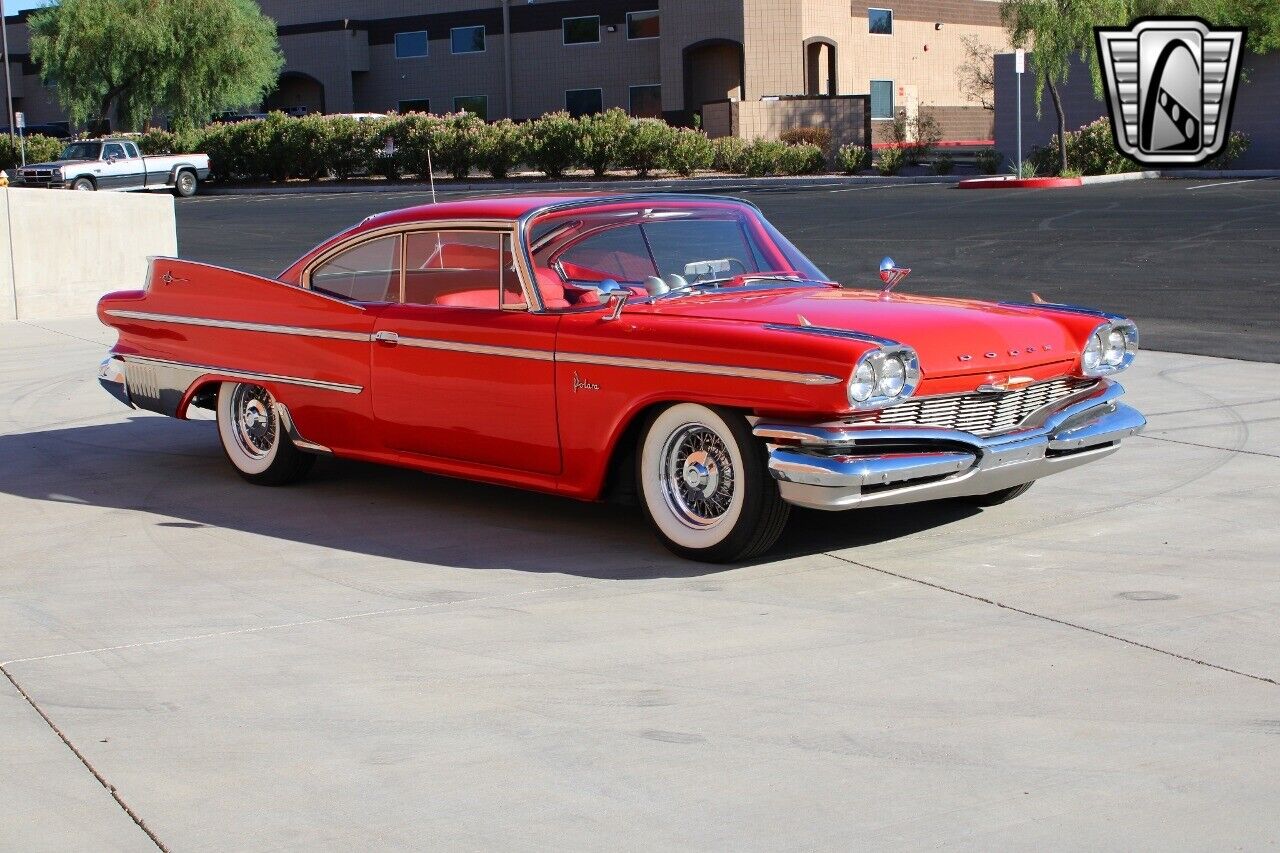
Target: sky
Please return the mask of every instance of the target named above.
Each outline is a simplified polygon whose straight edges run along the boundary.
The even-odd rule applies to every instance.
[[[6,15],[12,15],[24,10],[41,6],[46,5],[46,0],[3,0],[4,10]]]

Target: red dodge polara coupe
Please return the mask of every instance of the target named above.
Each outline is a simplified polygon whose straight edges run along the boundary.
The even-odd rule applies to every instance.
[[[277,486],[303,477],[317,454],[332,454],[591,500],[632,490],[664,543],[680,555],[706,561],[737,561],[765,552],[779,537],[792,505],[832,510],[959,498],[990,506],[1023,493],[1035,479],[1107,456],[1146,423],[1110,377],[1132,364],[1139,343],[1135,324],[1121,317],[1065,305],[994,303],[912,296],[892,290],[907,271],[884,259],[881,290],[849,289],[831,282],[749,203],[715,196],[597,196],[502,197],[437,204],[375,215],[325,242],[273,279],[175,259],[155,259],[145,289],[108,294],[99,303],[99,317],[120,335],[99,373],[106,389],[130,406],[184,419],[192,406],[215,410],[222,445],[231,463],[249,482]]]

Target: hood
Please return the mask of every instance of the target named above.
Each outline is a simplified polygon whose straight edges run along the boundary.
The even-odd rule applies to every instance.
[[[48,161],[40,163],[29,163],[25,166],[19,167],[19,169],[49,169],[72,165],[98,161],[84,160],[58,160],[56,161]]]
[[[979,301],[896,294],[882,301],[878,292],[864,290],[799,288],[750,292],[710,293],[660,300],[643,308],[662,315],[793,325],[805,325],[862,333],[912,346],[919,355],[923,374],[937,378],[1024,369],[1078,359],[1079,349],[1070,330],[1051,316]]]

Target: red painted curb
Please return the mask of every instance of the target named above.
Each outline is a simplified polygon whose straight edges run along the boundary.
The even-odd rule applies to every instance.
[[[993,177],[962,180],[956,186],[961,189],[1033,188],[1066,188],[1083,186],[1082,178],[1039,177],[1022,179]]]

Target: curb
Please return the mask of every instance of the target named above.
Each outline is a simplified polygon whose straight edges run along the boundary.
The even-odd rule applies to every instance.
[[[956,177],[928,175],[898,177],[827,175],[781,176],[762,178],[717,175],[708,177],[605,180],[557,180],[533,179],[525,181],[460,182],[444,179],[435,182],[435,191],[444,193],[508,191],[549,192],[576,190],[606,193],[621,189],[642,187],[650,191],[677,191],[690,187],[714,187],[720,185],[751,188],[782,187],[792,184],[816,184],[835,187],[873,185],[952,184]],[[300,184],[296,186],[244,186],[205,184],[201,186],[201,196],[258,196],[349,193],[430,192],[431,184],[420,181],[406,182],[383,182],[359,184]]]
[[[1045,177],[1029,178],[995,177],[993,178],[979,178],[959,181],[956,185],[958,189],[1050,189],[1071,188],[1083,186],[1083,180],[1079,178],[1057,178]]]
[[[1087,176],[1080,178],[1084,185],[1114,183],[1138,180],[1158,179],[1162,176],[1162,172],[1153,170],[1133,172],[1107,175]]]

